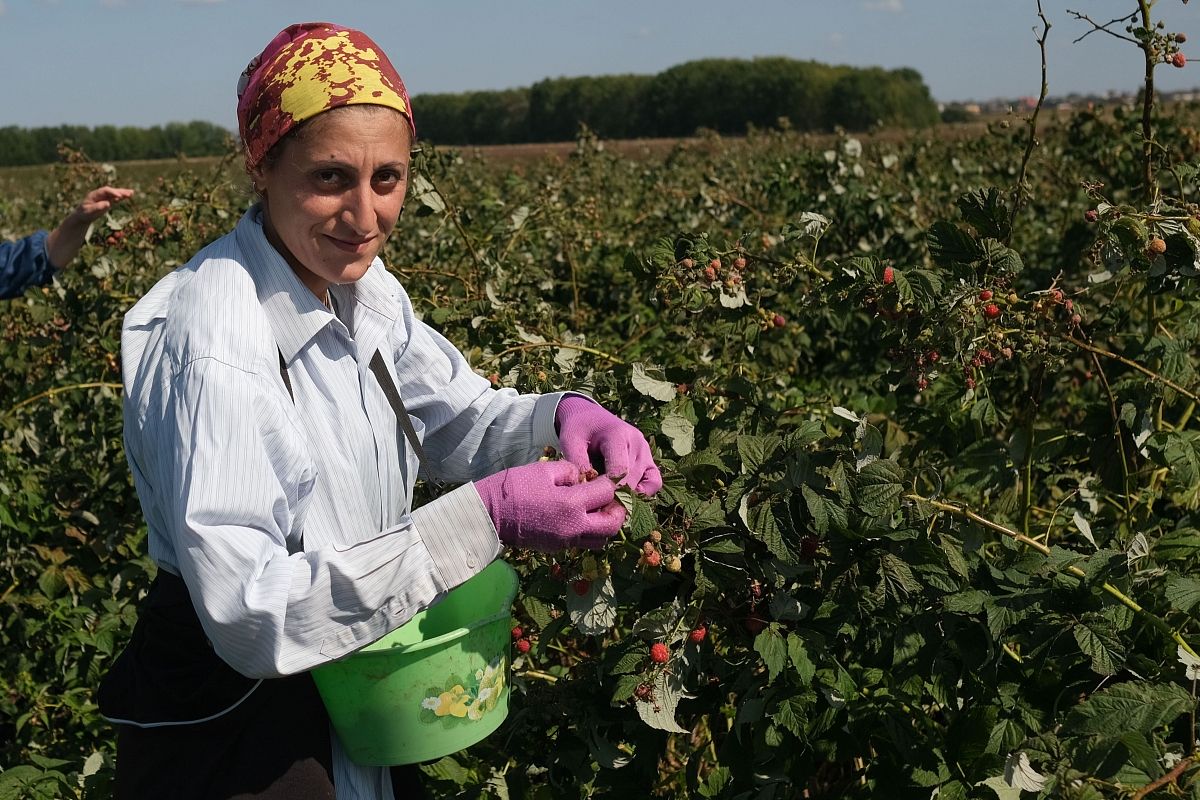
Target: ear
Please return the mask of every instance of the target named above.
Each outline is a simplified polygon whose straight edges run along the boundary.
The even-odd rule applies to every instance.
[[[252,190],[259,195],[264,195],[264,188],[267,184],[264,165],[260,163],[258,166],[248,171],[251,181]]]

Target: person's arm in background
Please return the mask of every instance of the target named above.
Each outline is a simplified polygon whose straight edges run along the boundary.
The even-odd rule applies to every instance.
[[[75,209],[51,232],[39,231],[15,242],[0,243],[0,299],[9,299],[19,296],[29,287],[48,283],[56,271],[65,268],[76,256],[82,246],[89,225],[109,210],[113,205],[130,197],[134,192],[130,189],[105,186],[89,192]]]

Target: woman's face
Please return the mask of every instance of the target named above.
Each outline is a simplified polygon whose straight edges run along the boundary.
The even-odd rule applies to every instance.
[[[268,240],[282,253],[303,283],[321,299],[330,285],[354,282],[363,276],[397,222],[406,194],[411,141],[409,126],[401,114],[386,107],[359,105],[337,108],[317,116],[281,145],[281,152],[251,173],[263,201],[264,227]]]

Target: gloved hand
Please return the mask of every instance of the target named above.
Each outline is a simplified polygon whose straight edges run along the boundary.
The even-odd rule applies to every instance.
[[[591,400],[577,396],[567,396],[560,401],[556,413],[560,449],[564,458],[584,470],[594,468],[617,481],[617,485],[627,485],[637,492],[647,496],[655,494],[662,486],[661,473],[653,461],[647,441],[640,431]]]
[[[544,461],[507,469],[478,481],[474,484],[499,534],[500,540],[507,545],[551,552],[570,547],[600,548],[619,530],[626,517],[624,506],[615,497],[615,484],[606,477],[600,476],[588,482],[581,482],[579,469],[569,461]]]

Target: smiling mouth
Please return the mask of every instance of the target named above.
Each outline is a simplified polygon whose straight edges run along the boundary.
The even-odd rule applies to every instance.
[[[335,247],[344,252],[355,254],[363,253],[374,240],[374,237],[364,240],[345,240],[326,235],[327,240],[331,242]]]

